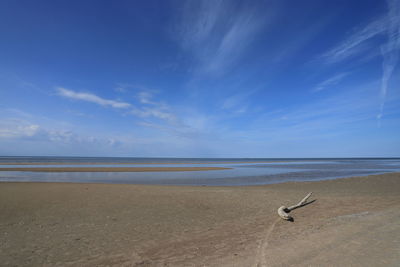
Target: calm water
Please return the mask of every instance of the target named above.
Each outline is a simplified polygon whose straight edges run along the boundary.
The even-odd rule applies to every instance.
[[[251,185],[278,183],[290,181],[312,181],[354,176],[363,176],[391,172],[400,172],[400,158],[359,159],[355,158],[347,159],[342,158],[338,159],[258,159],[244,158],[240,159],[220,158],[109,158],[58,157],[0,157],[0,168],[11,167],[37,167],[39,165],[13,165],[13,163],[62,163],[62,165],[40,165],[39,167],[72,167],[76,166],[81,167],[108,167],[112,166],[135,167],[154,167],[169,166],[187,167],[196,166],[228,167],[233,169],[227,170],[199,171],[191,172],[133,172],[129,173],[111,172],[84,172],[68,173],[26,172],[20,171],[10,172],[0,171],[0,181],[11,181],[20,182],[24,181],[37,182],[86,182],[171,185],[197,185],[220,186]],[[125,163],[119,166],[118,163]],[[153,163],[147,166],[146,163]],[[77,165],[73,163],[82,163]]]

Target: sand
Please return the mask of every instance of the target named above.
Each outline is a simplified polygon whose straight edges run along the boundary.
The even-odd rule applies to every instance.
[[[230,187],[147,186],[137,185],[103,184],[32,183],[0,183],[0,257],[2,265],[9,266],[258,266],[399,266],[400,259],[400,173],[316,182],[288,183],[264,186]],[[295,204],[309,192],[313,191],[316,202],[293,211],[294,222],[287,222],[278,217],[276,211],[279,206]]]

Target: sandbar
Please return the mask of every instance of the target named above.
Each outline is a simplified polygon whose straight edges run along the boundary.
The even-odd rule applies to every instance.
[[[217,167],[14,167],[8,168],[0,168],[0,171],[16,171],[39,172],[169,172],[192,171],[199,171],[222,170],[232,169],[231,168]]]

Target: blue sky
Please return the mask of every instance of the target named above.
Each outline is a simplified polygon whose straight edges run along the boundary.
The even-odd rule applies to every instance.
[[[400,77],[399,73],[400,27],[400,0],[324,1],[92,1],[6,1],[0,1],[0,155],[118,156],[155,157],[381,157],[400,156]]]

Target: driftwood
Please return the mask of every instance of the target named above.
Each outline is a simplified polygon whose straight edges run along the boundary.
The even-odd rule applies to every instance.
[[[281,206],[278,210],[278,214],[282,219],[290,221],[293,221],[293,219],[288,213],[293,210],[306,205],[310,204],[315,201],[315,200],[308,202],[307,203],[308,198],[312,195],[312,192],[310,192],[307,196],[302,199],[298,204],[289,207],[283,206]]]

